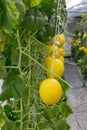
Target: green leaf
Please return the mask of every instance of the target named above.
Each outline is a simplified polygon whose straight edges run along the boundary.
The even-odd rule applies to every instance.
[[[13,120],[8,120],[7,122],[6,120],[5,129],[8,130],[15,130],[15,122],[11,121]]]
[[[13,50],[11,56],[11,63],[12,65],[16,65],[17,67],[18,63],[19,54],[18,50]]]
[[[10,105],[5,105],[4,108],[5,113],[9,120],[15,121],[19,119],[18,118],[17,113],[15,113]]]
[[[74,112],[72,110],[66,102],[62,102],[59,106],[59,110],[64,117],[66,118],[72,114]]]
[[[4,126],[5,124],[5,119],[4,115],[0,113],[0,128]]]
[[[44,128],[46,128],[48,124],[48,121],[44,118],[42,118],[38,123],[38,127],[40,130],[44,130]]]
[[[31,9],[31,10],[27,12],[24,19],[23,26],[31,30],[32,31],[36,31],[40,29],[47,24],[48,20],[47,16],[46,15],[41,13],[39,10],[35,9]]]
[[[48,108],[44,109],[44,117],[48,120],[52,119],[57,117],[58,119],[59,111],[59,106],[57,105],[55,105],[51,107],[46,107]]]
[[[71,87],[70,83],[69,85],[67,81],[64,82],[64,81],[60,79],[59,81],[60,81],[62,88],[64,92],[68,91]]]
[[[49,127],[47,128],[41,130],[53,130],[53,129]]]
[[[17,1],[17,0],[12,1],[14,0],[0,0],[0,27],[5,29],[6,32],[12,31],[12,29],[15,29],[19,24],[20,20],[23,20],[23,18],[25,11],[24,5],[22,1],[20,0]]]
[[[55,130],[70,130],[70,126],[69,125],[66,121],[65,119],[63,119],[59,120],[56,124],[57,125],[53,127],[57,129]]]
[[[17,9],[14,1],[10,0],[7,1],[3,0],[2,4],[3,3],[4,14],[2,15],[6,15],[5,16],[3,20],[2,26],[6,27],[8,29],[15,28],[19,23],[19,13]]]
[[[26,10],[28,10],[33,7],[40,5],[40,4],[42,0],[23,0]]]
[[[22,67],[26,67],[29,63],[29,60],[27,56],[26,55],[22,55],[22,64],[21,62],[22,66]]]
[[[7,71],[4,67],[0,67],[0,79],[5,79],[3,78],[7,77]]]
[[[30,7],[32,7],[36,6],[40,4],[42,0],[30,0]]]
[[[13,74],[15,73],[10,73],[4,82],[2,86],[2,91],[0,95],[0,100],[3,101],[9,98],[15,97],[13,98],[17,99],[21,98],[23,87],[24,89],[24,83],[22,79],[17,75]]]
[[[37,36],[38,40],[44,43],[46,43],[48,40],[49,35],[46,28],[44,27],[42,27],[41,30],[38,31]]]
[[[16,7],[19,12],[19,19],[20,21],[18,22],[23,21],[23,18],[25,14],[25,8],[24,3],[20,0],[14,0],[15,2]]]
[[[5,18],[4,14],[5,16],[4,12],[5,14],[5,12],[3,4],[3,2],[4,1],[0,0],[0,28],[1,28]]]
[[[4,67],[6,63],[6,58],[2,56],[4,55],[0,55],[0,79],[5,79],[3,78],[7,77],[7,71]]]
[[[29,94],[28,96],[29,92],[28,94],[29,90],[29,87],[24,87],[23,91],[22,92],[23,98],[25,102],[26,104],[27,102],[28,98]]]
[[[6,63],[6,59],[1,53],[0,55],[0,66],[4,66]]]
[[[30,9],[30,0],[23,0],[24,6],[25,4],[25,9],[28,10]]]
[[[48,15],[52,13],[52,9],[54,4],[54,0],[42,0],[41,7],[42,5],[42,8]]]
[[[2,87],[2,92],[0,94],[0,101],[4,101],[5,100],[13,97],[10,91],[9,86],[8,87],[6,82],[5,80],[2,86],[3,88]]]

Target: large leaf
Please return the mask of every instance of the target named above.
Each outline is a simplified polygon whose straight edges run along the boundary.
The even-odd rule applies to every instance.
[[[22,79],[17,75],[16,75],[13,73],[11,73],[11,75],[10,73],[4,82],[2,86],[2,91],[0,95],[0,100],[3,101],[9,98],[15,97],[13,98],[17,99],[21,98],[23,87],[24,89],[24,83]]]
[[[17,10],[18,10],[20,15],[19,14],[19,19],[20,21],[18,22],[23,21],[23,18],[25,14],[25,7],[22,1],[20,0],[14,0],[15,2],[15,6],[16,4]]]
[[[20,17],[21,19],[24,12],[24,6],[21,0],[17,1],[17,0],[12,1],[14,0],[0,0],[0,27],[3,28],[7,29],[8,30],[15,29],[19,24]]]
[[[4,67],[0,67],[0,79],[5,79],[3,78],[7,77],[7,71]]]
[[[19,13],[16,7],[15,2],[11,1],[13,0],[4,1],[6,0],[1,0],[2,8],[4,10],[2,15],[3,19],[1,19],[2,23],[2,27],[5,27],[9,29],[11,28],[15,28],[18,24],[19,18]],[[1,7],[0,6],[0,8],[1,8]],[[4,16],[4,17],[3,18],[3,16]]]
[[[38,40],[44,43],[46,43],[48,41],[49,35],[47,31],[47,28],[46,27],[42,27],[40,31],[39,29],[39,33],[38,31],[37,36]]]
[[[54,118],[58,118],[59,112],[59,106],[58,105],[54,105],[54,107],[53,105],[51,109],[51,107],[46,107],[48,108],[44,109],[44,117],[48,120],[50,120],[50,118],[53,119]]]
[[[23,1],[25,5],[26,10],[28,10],[32,7],[38,6],[40,4],[42,0],[23,0]]]
[[[58,81],[60,81],[63,91],[66,92],[67,91],[72,87],[67,81],[59,79],[61,80]]]
[[[66,102],[62,102],[59,106],[59,110],[63,116],[67,118],[69,116],[74,112],[72,110]]]
[[[44,118],[42,118],[38,123],[38,127],[40,130],[44,130],[44,127],[45,129],[48,125],[48,121]]]
[[[42,8],[48,15],[52,13],[52,9],[54,4],[54,0],[42,0],[42,5],[41,3]]]
[[[13,50],[11,56],[11,65],[16,65],[17,67],[18,64],[19,54],[18,50]],[[21,64],[22,67],[26,67],[28,65],[29,61],[30,60],[26,57],[28,56],[22,55],[22,59]]]
[[[6,63],[6,58],[2,55],[0,53],[0,79],[5,79],[3,78],[7,77],[7,71],[4,67]]]
[[[30,0],[30,6],[32,7],[36,6],[40,4],[42,0]]]
[[[19,54],[18,50],[13,50],[12,52],[11,59],[11,63],[12,65],[16,65],[17,67],[18,63]]]
[[[7,71],[4,67],[6,62],[6,58],[2,55],[0,55],[0,79],[5,79],[3,78],[7,77]]]
[[[36,31],[40,29],[47,24],[48,20],[47,16],[46,15],[41,13],[39,10],[35,9],[31,9],[31,10],[27,12],[25,17],[24,20],[24,24],[23,22],[24,27],[28,28],[29,29],[32,31]]]
[[[7,122],[6,120],[5,129],[8,130],[15,130],[15,122],[14,122],[10,120],[8,120]]]
[[[0,128],[4,126],[5,124],[5,118],[3,114],[1,112],[0,115]]]
[[[0,28],[1,28],[4,22],[5,16],[5,12],[2,0],[0,0]]]
[[[5,113],[9,120],[15,121],[19,119],[18,118],[16,111],[15,113],[14,111],[10,105],[5,105],[4,108]]]
[[[68,123],[67,123],[65,119],[63,119],[59,120],[56,124],[56,126],[54,126],[54,129],[56,130],[70,130],[70,127]],[[55,128],[56,128],[57,129],[55,129]]]

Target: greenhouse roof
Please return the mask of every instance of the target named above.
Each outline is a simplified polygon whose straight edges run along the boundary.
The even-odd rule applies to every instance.
[[[68,18],[76,17],[81,15],[85,13],[87,13],[87,0],[65,0],[66,2],[66,6]]]

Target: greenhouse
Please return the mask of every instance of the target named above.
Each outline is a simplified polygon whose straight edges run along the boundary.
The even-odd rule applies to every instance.
[[[0,130],[87,130],[87,73],[87,0],[23,0],[0,0]]]

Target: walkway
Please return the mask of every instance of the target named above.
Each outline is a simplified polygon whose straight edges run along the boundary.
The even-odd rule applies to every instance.
[[[83,87],[83,82],[81,74],[77,66],[66,63],[65,66],[65,77],[66,81],[72,85],[72,88],[67,92],[68,102],[71,107],[72,108],[74,112],[67,120],[71,127],[71,130],[87,130],[87,91],[85,87]],[[72,62],[73,61],[69,58],[68,60]]]

